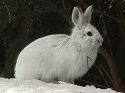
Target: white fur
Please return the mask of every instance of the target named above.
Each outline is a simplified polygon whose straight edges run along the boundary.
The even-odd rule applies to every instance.
[[[88,59],[88,64],[90,68],[93,65],[97,55],[97,53],[99,46],[101,46],[103,39],[101,35],[99,33],[97,29],[90,24],[92,11],[92,6],[89,6],[83,14],[82,10],[80,8],[74,7],[74,9],[72,15],[72,20],[75,26],[74,27],[72,30],[72,34],[70,36],[62,34],[52,35],[47,36],[36,40],[24,48],[19,55],[17,61],[15,68],[15,77],[19,79],[39,79],[45,81],[61,80],[64,81],[73,83],[75,81],[73,80],[82,76],[88,71],[87,64],[87,55],[92,60]],[[87,34],[88,30],[90,32],[92,32],[92,36],[88,36]]]

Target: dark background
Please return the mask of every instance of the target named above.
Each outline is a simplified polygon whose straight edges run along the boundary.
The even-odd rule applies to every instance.
[[[52,34],[59,34],[57,33],[69,34],[71,33],[71,29],[73,26],[71,20],[71,16],[72,10],[74,6],[78,6],[82,8],[83,12],[89,5],[94,5],[94,12],[92,16],[92,25],[94,25],[100,32],[104,38],[104,42],[102,47],[99,53],[96,61],[96,65],[93,66],[86,75],[81,78],[76,80],[76,84],[84,86],[84,85],[89,84],[89,85],[94,84],[95,86],[103,88],[110,87],[118,91],[124,91],[125,87],[125,0],[0,0],[0,73],[1,77],[12,78],[14,72],[13,72],[17,57],[20,51],[27,45],[36,39],[40,38],[41,37]]]

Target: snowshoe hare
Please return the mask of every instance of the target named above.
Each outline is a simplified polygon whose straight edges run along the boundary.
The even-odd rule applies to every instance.
[[[95,27],[91,25],[90,20],[91,22],[91,17],[93,9],[92,10],[93,6],[91,5],[86,9],[84,13],[83,12],[81,9],[82,8],[74,7],[72,14],[72,21],[74,25],[74,28],[72,28],[72,32],[71,35],[59,34],[53,35],[49,35],[41,38],[34,41],[23,49],[19,55],[17,59],[17,62],[15,68],[15,77],[18,79],[38,79],[47,82],[55,81],[59,80],[71,83],[74,83],[74,80],[84,75],[88,70],[88,66],[90,67],[95,63],[93,63],[95,60],[97,56],[98,49],[102,44],[103,39],[99,32]],[[89,60],[88,58],[89,56]]]

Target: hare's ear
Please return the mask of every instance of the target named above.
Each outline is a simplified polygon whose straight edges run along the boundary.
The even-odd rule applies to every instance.
[[[85,10],[84,15],[84,19],[85,23],[90,23],[91,21],[91,17],[93,10],[93,5],[91,5]]]
[[[75,26],[80,30],[82,28],[83,22],[82,23],[83,16],[83,12],[81,8],[75,7],[74,8],[72,14],[72,21]]]

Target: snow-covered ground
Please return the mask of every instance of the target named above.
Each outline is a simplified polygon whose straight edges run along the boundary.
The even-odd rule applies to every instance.
[[[43,81],[32,79],[34,80],[19,80],[12,78],[13,79],[8,79],[0,78],[0,93],[119,93],[121,92],[117,92],[109,88],[107,89],[103,89],[97,88],[93,86],[86,86],[84,87],[71,84],[66,84],[68,83],[62,82],[60,80],[60,84],[56,84],[41,82]]]

